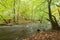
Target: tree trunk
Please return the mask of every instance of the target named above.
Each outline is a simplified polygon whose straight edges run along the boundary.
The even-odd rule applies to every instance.
[[[50,8],[51,5],[50,4],[52,0],[48,0],[48,10],[49,14],[47,15],[49,15],[49,19],[52,26],[52,29],[57,30],[59,30],[60,28],[56,19],[55,16],[52,15],[51,10],[51,6]]]
[[[14,0],[13,9],[13,10],[14,15],[13,20],[15,24],[15,0]]]

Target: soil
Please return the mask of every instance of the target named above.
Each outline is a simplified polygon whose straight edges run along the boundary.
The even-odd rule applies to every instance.
[[[53,30],[55,31],[42,31],[34,34],[29,37],[22,39],[25,40],[60,40],[60,31]]]

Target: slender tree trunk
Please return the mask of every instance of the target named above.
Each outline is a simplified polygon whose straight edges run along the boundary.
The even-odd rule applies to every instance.
[[[55,17],[55,16],[52,15],[51,10],[51,6],[50,8],[51,4],[51,1],[53,0],[47,0],[48,2],[48,9],[49,13],[48,16],[49,14],[49,19],[51,23],[52,27],[52,29],[56,29],[59,30],[60,29],[57,21]]]
[[[19,13],[20,4],[20,0],[18,0],[18,5],[17,16],[17,25],[19,22],[19,17],[20,13],[19,15],[20,11]]]
[[[15,0],[14,0],[13,9],[14,17],[13,18],[15,24]]]

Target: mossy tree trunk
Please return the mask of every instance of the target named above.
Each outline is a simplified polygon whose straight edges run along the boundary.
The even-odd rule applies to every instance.
[[[53,0],[47,0],[48,4],[48,10],[49,14],[48,12],[50,22],[52,26],[52,29],[56,30],[60,30],[60,28],[56,19],[55,16],[52,15],[51,10],[51,1]]]

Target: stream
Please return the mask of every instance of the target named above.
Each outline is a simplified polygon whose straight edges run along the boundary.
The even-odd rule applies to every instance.
[[[36,30],[38,29],[43,30],[43,29],[47,30],[51,28],[51,25],[50,24],[44,23],[44,25],[39,23],[32,23],[34,24],[29,23],[27,24],[23,24],[10,26],[0,26],[0,40],[21,40],[26,37],[29,36],[30,36],[38,31]]]

